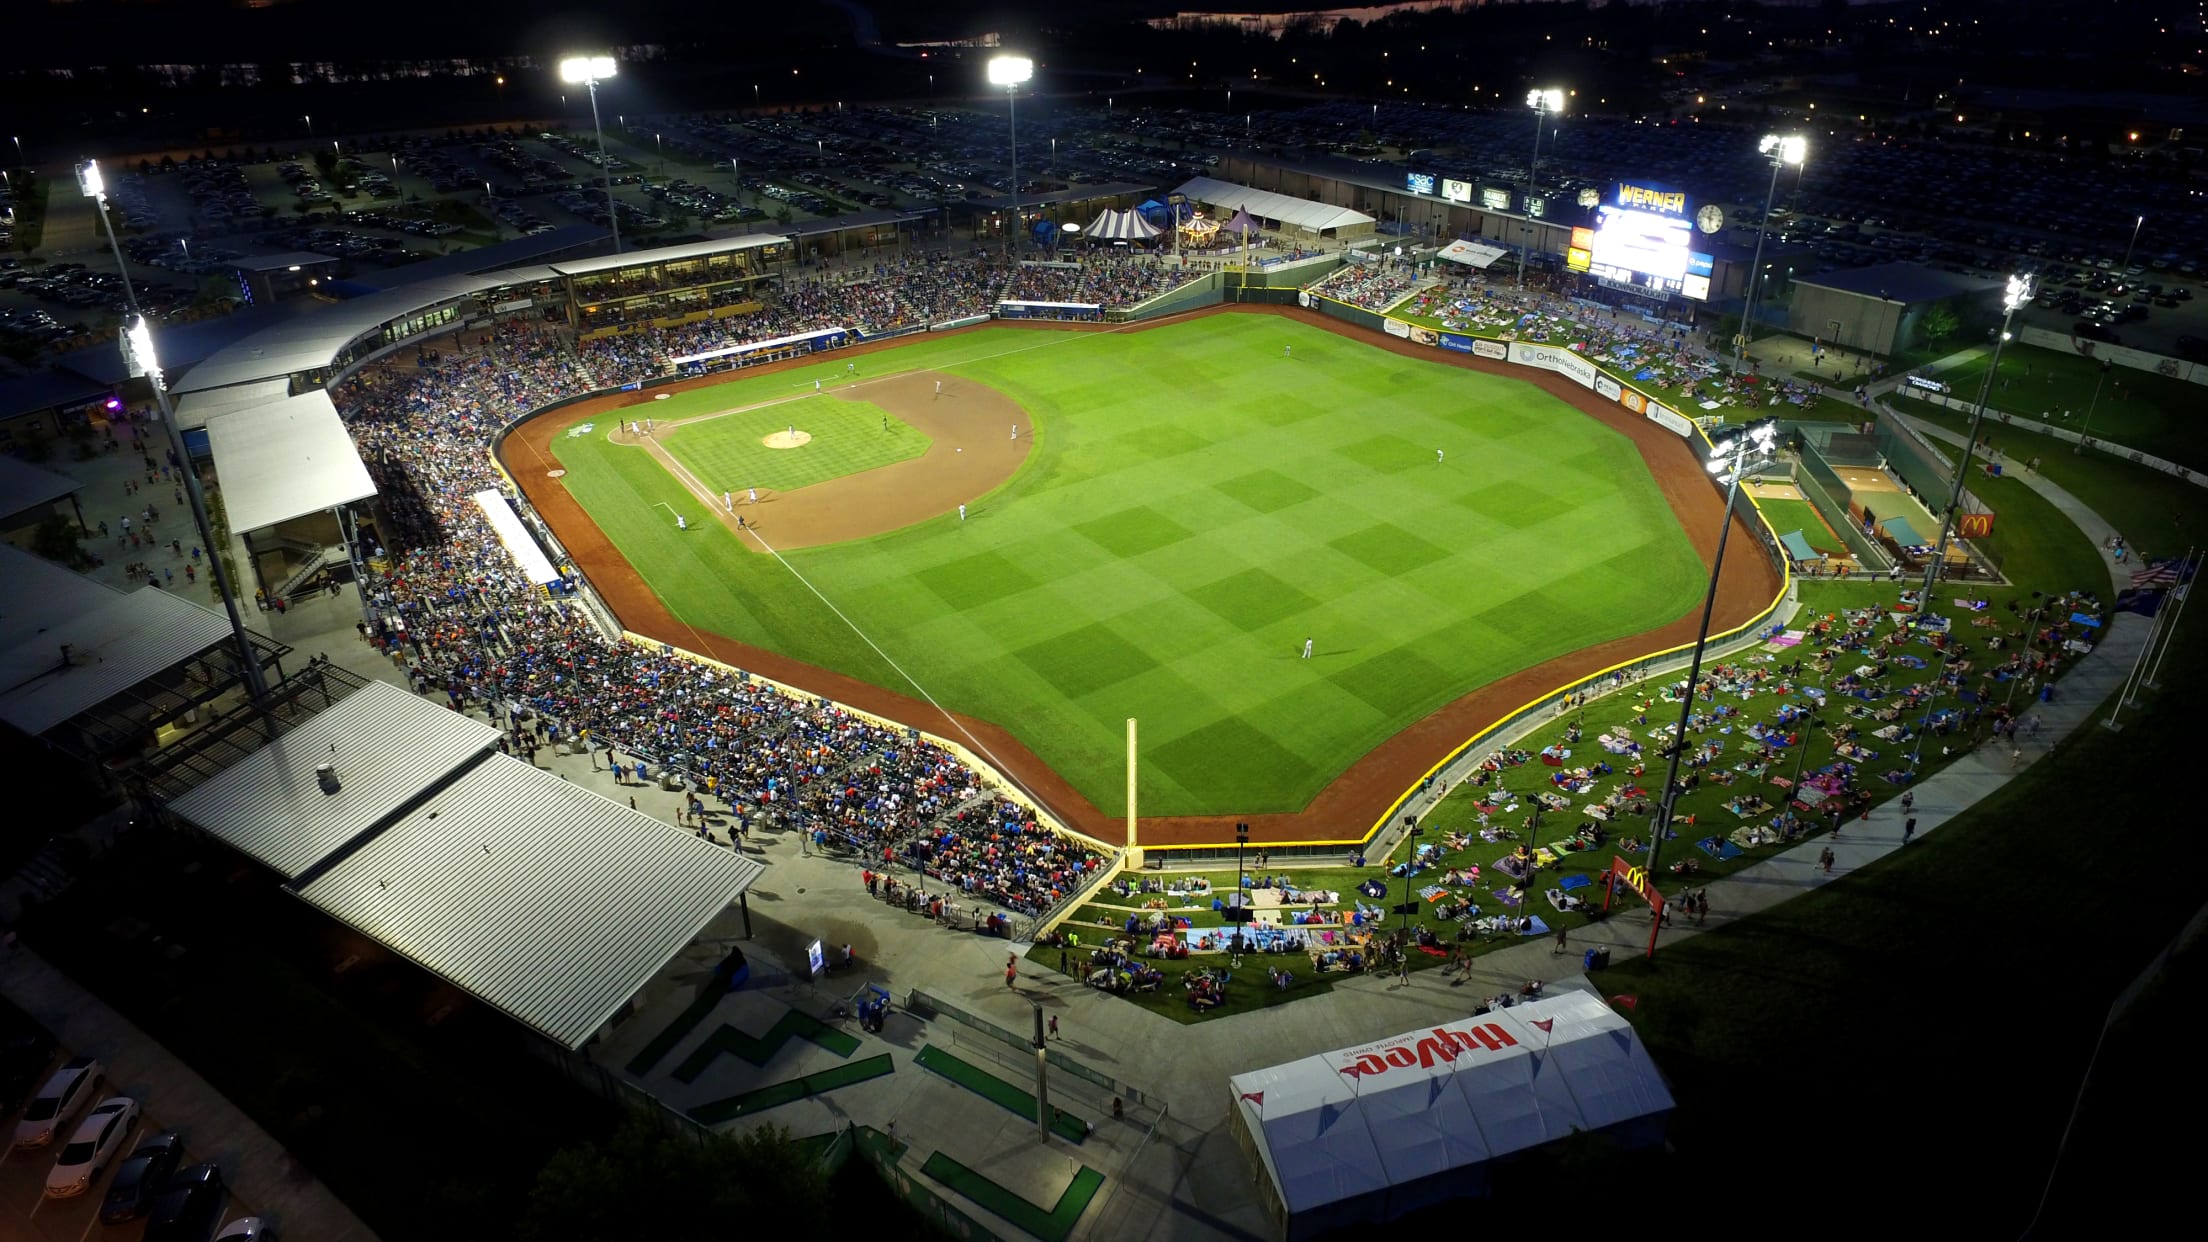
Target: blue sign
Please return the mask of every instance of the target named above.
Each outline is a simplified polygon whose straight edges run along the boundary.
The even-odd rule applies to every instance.
[[[1438,338],[1440,346],[1445,349],[1460,352],[1472,353],[1473,347],[1472,338],[1458,334],[1448,333],[1441,333]]]
[[[1433,174],[1412,172],[1406,175],[1406,186],[1409,192],[1416,194],[1434,195],[1437,189],[1437,180]]]

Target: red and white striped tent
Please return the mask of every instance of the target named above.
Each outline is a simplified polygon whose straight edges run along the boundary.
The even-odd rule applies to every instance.
[[[1229,1082],[1237,1135],[1266,1173],[1283,1236],[1296,1239],[1388,1220],[1440,1201],[1485,1193],[1487,1163],[1583,1131],[1604,1131],[1631,1147],[1659,1141],[1674,1100],[1630,1024],[1594,995],[1568,993],[1234,1076]]]

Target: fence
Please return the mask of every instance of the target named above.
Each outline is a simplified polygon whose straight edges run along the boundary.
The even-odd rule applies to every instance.
[[[946,1019],[995,1043],[1014,1049],[1031,1058],[1033,1050],[1032,1036],[1017,1033],[915,987],[907,993],[906,1010],[924,1017]],[[1099,1088],[1133,1107],[1151,1108],[1155,1104],[1140,1090],[1070,1058],[1053,1047],[1046,1049],[1046,1060],[1051,1067]]]
[[[713,1130],[673,1109],[636,1085],[628,1082],[584,1054],[569,1051],[537,1038],[520,1037],[525,1048],[538,1059],[560,1072],[571,1081],[628,1110],[651,1121],[663,1133],[704,1145],[714,1138]]]
[[[1859,528],[1849,515],[1845,503],[1837,499],[1822,480],[1833,474],[1820,458],[1814,459],[1816,468],[1812,469],[1812,452],[1805,443],[1804,451],[1799,456],[1800,466],[1795,475],[1796,486],[1806,500],[1840,536],[1866,570],[1882,571],[1892,564],[1884,550],[1862,535]],[[1840,494],[1847,494],[1842,487]]]
[[[852,1127],[852,1141],[842,1149],[844,1159],[854,1153],[867,1162],[906,1204],[943,1232],[964,1242],[997,1242],[997,1236],[938,1195],[929,1187],[906,1171],[898,1160],[893,1141],[870,1128]],[[838,1149],[832,1144],[824,1154],[824,1160]]]
[[[2014,415],[1989,407],[1984,411],[1987,419],[2109,455],[2200,486],[2208,487],[2208,476],[2169,460],[2082,434],[2076,430]],[[1976,408],[1972,403],[1928,391],[1904,388],[1896,391],[1904,395],[1949,408],[1968,417]]]

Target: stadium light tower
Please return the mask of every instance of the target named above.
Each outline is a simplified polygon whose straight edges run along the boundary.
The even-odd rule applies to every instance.
[[[1007,89],[1011,168],[1011,224],[1007,232],[1007,255],[1011,253],[1015,244],[1014,237],[1020,225],[1018,205],[1019,193],[1016,118],[1016,93],[1018,85],[1032,79],[1033,62],[1029,57],[1000,55],[991,58],[987,65],[988,82],[1003,86]]]
[[[1759,152],[1770,163],[1772,170],[1765,206],[1759,227],[1757,244],[1745,293],[1741,328],[1736,337],[1733,372],[1736,376],[1741,372],[1752,327],[1755,300],[1761,279],[1761,261],[1770,218],[1774,207],[1776,186],[1781,170],[1788,166],[1802,167],[1806,158],[1806,139],[1798,135],[1765,135],[1759,143]]]
[[[1707,467],[1727,487],[1723,523],[1713,559],[1705,603],[1688,672],[1677,731],[1671,749],[1665,784],[1652,829],[1647,870],[1651,883],[1661,883],[1660,856],[1673,819],[1675,805],[1680,792],[1679,773],[1688,741],[1698,682],[1741,479],[1772,459],[1778,431],[1777,420],[1768,418],[1724,429],[1710,443]]]
[[[1565,92],[1559,88],[1531,89],[1526,96],[1527,105],[1534,110],[1536,117],[1533,148],[1527,183],[1527,194],[1529,199],[1533,192],[1537,173],[1540,142],[1545,114],[1562,112],[1565,101]],[[1533,222],[1529,204],[1521,203],[1528,208],[1526,216],[1526,241],[1521,258],[1518,283],[1523,290],[1526,271],[1530,258]]]
[[[600,81],[613,78],[617,72],[617,62],[610,56],[578,56],[565,58],[559,64],[560,77],[564,82],[585,84],[589,93],[594,128],[604,181],[614,253],[621,253],[618,215],[614,198],[610,162],[607,157],[595,88]]]
[[[131,317],[121,337],[128,373],[147,377],[181,475],[198,537],[208,553],[209,568],[226,613],[250,696],[256,707],[264,703],[269,688],[239,610],[235,589],[225,566],[225,548],[214,540],[199,477],[182,438],[153,343],[150,325],[141,312],[128,269],[109,215],[102,172],[95,161],[87,161],[76,170],[82,195],[94,200],[118,267]]]
[[[2024,275],[2012,275],[2007,278],[2003,301],[2004,312],[1990,363],[1981,387],[1946,505],[1940,515],[1940,531],[1933,557],[1928,565],[1915,616],[1926,619],[1930,614],[1934,584],[1943,566],[1973,450],[1978,441],[1986,406],[2005,343],[2010,339],[2013,314],[2033,300],[2032,278]],[[1932,700],[1928,698],[1925,712],[1911,750],[1909,770],[1913,776],[1917,769],[1932,713]]]

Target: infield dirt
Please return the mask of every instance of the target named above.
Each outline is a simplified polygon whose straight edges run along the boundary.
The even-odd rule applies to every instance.
[[[498,448],[501,459],[625,628],[942,736],[975,735],[1046,808],[1076,830],[1103,841],[1123,840],[1124,820],[1107,816],[997,723],[958,714],[955,726],[926,701],[677,622],[550,470],[563,469],[555,449],[561,427],[649,402],[653,392],[680,391],[727,381],[716,374],[641,393],[611,394],[561,407],[517,424]],[[1155,817],[1139,820],[1140,844],[1160,847],[1233,843],[1236,822],[1249,822],[1251,845],[1359,840],[1428,770],[1471,736],[1560,685],[1647,653],[1694,641],[1700,604],[1636,635],[1580,649],[1484,685],[1421,718],[1357,759],[1300,811],[1276,814]],[[1714,558],[1725,504],[1690,442],[1557,374],[1444,351],[1355,327],[1301,308],[1222,306],[1146,325],[1095,330],[1133,332],[1212,313],[1281,315],[1370,347],[1504,376],[1536,386],[1634,443],[1706,570]],[[1774,598],[1782,580],[1768,558],[1756,553],[1750,515],[1733,517],[1739,547],[1726,560],[1711,625],[1714,633],[1745,623]],[[998,415],[1002,449],[1014,451],[1008,424],[1027,420],[1007,413]],[[905,342],[853,347],[863,354]],[[931,511],[940,514],[960,502],[955,497]],[[879,390],[864,390],[865,399],[881,403]]]

